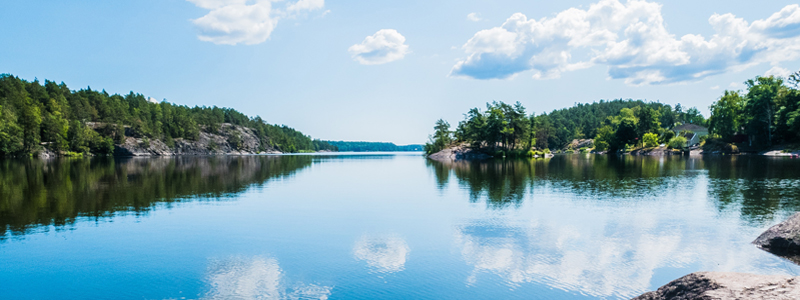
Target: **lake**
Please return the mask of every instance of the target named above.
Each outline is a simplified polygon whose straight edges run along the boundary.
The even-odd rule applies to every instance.
[[[442,163],[428,160],[419,153],[310,155],[36,160],[0,160],[0,299],[595,299],[627,299],[695,271],[723,271],[799,275],[799,267],[750,245],[762,231],[800,209],[800,160],[759,157],[615,157],[592,155],[564,155],[548,159]]]

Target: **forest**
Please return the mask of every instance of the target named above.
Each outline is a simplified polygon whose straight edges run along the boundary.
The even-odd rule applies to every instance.
[[[163,140],[168,146],[174,147],[174,139],[196,140],[201,131],[213,133],[220,129],[221,123],[229,123],[253,129],[261,142],[262,148],[269,146],[284,152],[293,152],[327,150],[336,151],[336,147],[322,141],[312,139],[301,132],[287,126],[269,124],[259,116],[249,117],[231,108],[177,105],[164,101],[157,103],[149,101],[144,95],[131,92],[125,96],[91,89],[71,90],[63,83],[45,80],[43,84],[36,79],[31,82],[3,73],[0,77],[0,156],[28,155],[46,149],[59,153],[79,153],[112,154],[116,144],[122,144],[127,136]]]
[[[399,146],[393,143],[383,142],[346,141],[324,141],[327,143],[336,147],[338,151],[347,152],[374,152],[378,151],[383,152],[410,151],[423,151],[423,145],[401,145]]]
[[[501,102],[488,103],[485,110],[474,108],[468,111],[453,131],[445,120],[438,120],[425,147],[426,153],[434,153],[454,143],[468,143],[475,147],[501,151],[505,154],[524,153],[532,149],[562,148],[575,139],[593,139],[594,150],[614,152],[639,147],[655,147],[664,143],[671,148],[681,148],[686,141],[681,135],[676,136],[672,129],[677,125],[690,124],[708,127],[710,133],[703,142],[711,146],[727,144],[749,147],[753,151],[766,149],[775,145],[796,145],[800,140],[800,71],[785,78],[770,76],[759,76],[745,81],[746,91],[727,91],[710,106],[711,115],[707,120],[696,107],[686,109],[678,103],[674,108],[668,104],[638,100],[617,100],[580,104],[539,115],[528,115],[520,102],[511,105]]]
[[[617,150],[628,144],[635,144],[638,138],[647,134],[656,135],[661,142],[668,142],[674,136],[669,129],[677,125],[688,123],[701,125],[707,122],[696,107],[685,110],[679,103],[674,109],[669,105],[656,102],[647,102],[640,100],[619,100],[603,101],[587,104],[577,104],[573,107],[555,110],[550,113],[528,115],[524,106],[518,102],[512,105],[501,102],[488,103],[484,112],[477,107],[469,110],[454,131],[450,131],[450,124],[442,119],[435,123],[434,132],[425,146],[426,153],[435,153],[453,143],[468,142],[472,147],[483,148],[490,152],[503,151],[502,154],[523,155],[532,149],[542,150],[551,148],[558,149],[575,139],[590,139],[595,138],[600,150]]]

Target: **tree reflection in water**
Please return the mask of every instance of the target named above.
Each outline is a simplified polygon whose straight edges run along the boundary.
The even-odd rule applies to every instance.
[[[460,187],[468,191],[470,202],[475,203],[485,201],[489,209],[500,209],[511,207],[519,207],[527,195],[534,199],[537,190],[560,190],[589,201],[607,201],[618,202],[645,201],[671,201],[662,197],[671,191],[691,188],[701,185],[707,185],[707,197],[720,211],[736,210],[744,221],[756,225],[767,224],[792,212],[800,210],[800,161],[784,158],[752,157],[747,156],[691,158],[677,156],[655,157],[584,155],[566,155],[548,159],[498,159],[479,161],[459,161],[443,162],[428,160],[427,165],[433,170],[439,189],[445,189],[453,175]]]
[[[241,192],[253,185],[262,185],[268,180],[288,176],[312,164],[313,158],[309,156],[233,156],[219,157],[200,157],[146,158],[115,159],[111,158],[42,160],[0,160],[0,240],[16,235],[22,235],[32,230],[53,225],[58,229],[74,223],[78,218],[89,218],[98,220],[120,214],[143,215],[160,206],[169,207],[178,202],[208,200],[219,201]]]

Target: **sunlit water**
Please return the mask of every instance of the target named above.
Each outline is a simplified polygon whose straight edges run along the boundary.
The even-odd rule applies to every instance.
[[[800,160],[747,157],[689,158],[648,158],[571,155],[545,160],[498,160],[486,162],[437,163],[416,154],[152,158],[119,160],[0,161],[0,299],[543,299],[630,298],[694,271],[725,271],[798,275],[800,268],[749,244],[760,232],[800,209]]]

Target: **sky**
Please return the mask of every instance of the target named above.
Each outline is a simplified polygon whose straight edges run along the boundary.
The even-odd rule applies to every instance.
[[[800,69],[800,4],[779,0],[755,2],[733,1],[569,1],[460,1],[212,0],[88,0],[82,1],[4,0],[0,12],[0,71],[27,79],[62,81],[74,90],[88,87],[123,94],[133,91],[155,99],[186,105],[231,107],[249,115],[259,115],[270,123],[287,125],[313,137],[328,140],[386,141],[401,144],[424,143],[436,120],[443,118],[455,126],[469,109],[492,101],[521,102],[529,113],[539,114],[579,103],[589,103],[603,99],[640,99],[697,108],[708,117],[708,107],[726,90],[741,90],[746,79],[766,75],[785,76]]]

